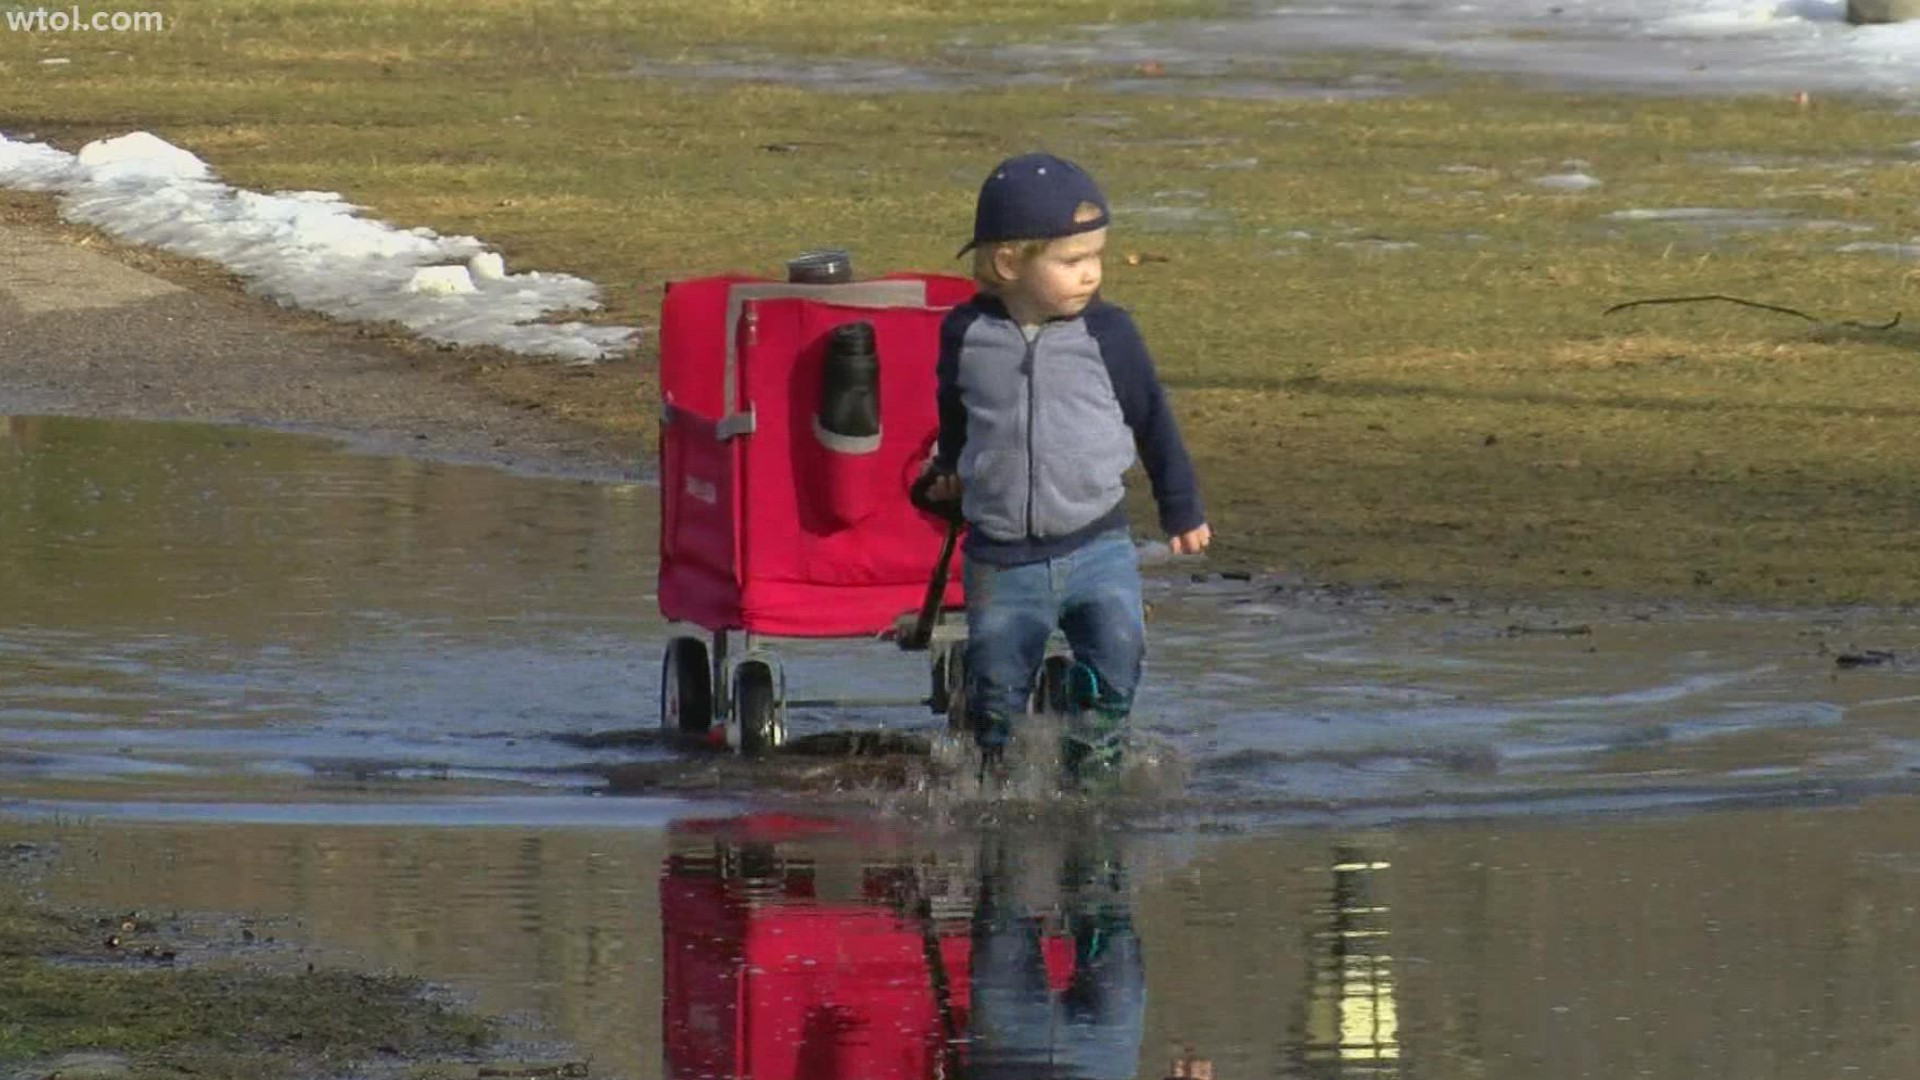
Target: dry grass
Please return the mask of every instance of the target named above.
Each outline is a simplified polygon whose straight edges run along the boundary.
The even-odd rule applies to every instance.
[[[1913,261],[1839,249],[1850,240],[1908,241],[1920,231],[1920,119],[1867,103],[1617,98],[1542,94],[1465,78],[1416,99],[1254,101],[1112,93],[1098,64],[1064,68],[1056,87],[859,95],[768,84],[634,77],[634,64],[786,52],[815,57],[885,57],[948,71],[994,67],[995,54],[957,48],[955,40],[1002,42],[1087,33],[1078,24],[1200,10],[1185,0],[951,7],[886,2],[569,4],[200,0],[150,41],[0,40],[0,129],[75,142],[143,127],[207,156],[228,180],[250,187],[336,189],[389,221],[487,237],[518,267],[566,268],[607,286],[609,320],[650,322],[664,281],[732,268],[771,273],[787,253],[826,242],[851,246],[862,269],[947,268],[980,172],[1001,154],[1039,144],[1085,160],[1102,178],[1118,210],[1108,294],[1136,312],[1179,403],[1223,537],[1220,561],[1296,569],[1320,578],[1498,589],[1577,588],[1795,601],[1920,599],[1908,508],[1920,452],[1896,435],[1920,406],[1912,335],[1839,331],[1726,304],[1601,314],[1611,303],[1643,296],[1724,292],[1802,308],[1823,318],[1886,319],[1913,295]],[[645,436],[644,357],[593,378],[524,362],[461,360],[495,393]],[[1689,206],[1777,214],[1774,223],[1707,226],[1610,215]],[[1567,194],[1535,180],[1585,167],[1604,186]],[[1297,69],[1332,78],[1375,60],[1318,57]],[[35,60],[56,49],[75,63],[43,70]]]

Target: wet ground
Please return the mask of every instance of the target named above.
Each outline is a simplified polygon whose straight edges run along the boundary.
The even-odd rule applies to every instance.
[[[1183,1042],[1228,1075],[1864,1075],[1897,1076],[1918,1050],[1913,909],[1920,898],[1917,624],[1900,612],[1710,612],[1632,605],[1558,609],[1210,577],[1176,561],[1150,566],[1155,652],[1138,722],[1161,765],[1123,800],[986,799],[922,763],[894,773],[822,758],[747,766],[655,736],[658,657],[669,632],[653,606],[653,489],[371,454],[308,438],[231,428],[14,417],[1,438],[0,814],[42,826],[64,849],[44,886],[53,900],[121,910],[243,912],[256,949],[300,943],[443,980],[574,1042],[604,1076],[710,1075],[733,993],[766,993],[755,1014],[808,1058],[750,1045],[754,1077],[922,1075],[950,1051],[983,1076],[1046,1056],[1095,1076],[1153,1075]],[[921,693],[924,662],[881,642],[782,646],[793,695]],[[878,728],[938,736],[924,708],[798,712],[795,735]]]
[[[1446,70],[1506,75],[1549,90],[1705,95],[1772,93],[1857,95],[1911,101],[1920,91],[1914,60],[1920,53],[1920,32],[1912,23],[1856,27],[1846,22],[1846,0],[1689,0],[1679,3],[1642,0],[1485,0],[1468,4],[1430,0],[1265,0],[1239,6],[1226,18],[1079,28],[1083,41],[990,46],[960,34],[941,60],[920,66],[858,59],[805,61],[736,49],[713,52],[700,59],[636,62],[630,74],[707,80],[760,81],[855,93],[935,92],[987,86],[1047,85],[1072,80],[1114,91],[1270,100],[1333,100],[1422,93]]]
[[[638,382],[637,363],[511,368],[490,356],[457,354],[261,303],[238,290],[216,269],[53,224],[51,207],[23,205],[18,195],[0,195],[0,412],[236,423],[342,436],[367,449],[427,458],[499,465],[519,471],[615,477],[639,475],[643,448],[637,435],[590,430],[565,418],[585,399],[609,394],[608,386]]]
[[[611,773],[622,795],[683,797],[764,782],[765,768],[714,765],[657,735],[658,660],[670,630],[653,602],[654,489],[642,484],[518,476],[498,470],[360,453],[330,442],[238,428],[14,417],[0,446],[0,524],[15,541],[0,571],[11,617],[0,638],[10,675],[0,694],[0,752],[14,797],[82,806],[87,813],[183,816],[201,799],[216,820],[289,813],[234,805],[331,802],[404,804],[406,820],[447,799],[435,817],[658,819],[657,809],[604,809]],[[1920,777],[1920,743],[1906,727],[1920,701],[1920,622],[1897,613],[1697,611],[1648,605],[1567,609],[1497,605],[1445,596],[1368,595],[1208,575],[1203,564],[1163,559],[1149,567],[1154,650],[1138,713],[1142,733],[1187,775],[1181,788],[1156,787],[1155,810],[1212,826],[1270,825],[1325,814],[1527,813],[1568,800],[1634,807],[1836,788],[1872,790]],[[780,642],[791,697],[913,699],[926,693],[925,659],[879,641]],[[793,735],[876,729],[937,736],[941,726],[924,706],[795,710]]]

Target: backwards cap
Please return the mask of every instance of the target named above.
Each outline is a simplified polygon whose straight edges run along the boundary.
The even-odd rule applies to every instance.
[[[1074,163],[1046,153],[1031,153],[1001,161],[983,183],[978,196],[973,237],[955,256],[962,255],[980,245],[1015,240],[1049,240],[1097,230],[1108,225],[1109,213],[1106,199],[1093,179]],[[1075,211],[1084,202],[1099,207],[1098,215],[1087,221],[1074,221]]]

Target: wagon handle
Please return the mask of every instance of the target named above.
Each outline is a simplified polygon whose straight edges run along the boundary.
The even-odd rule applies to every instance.
[[[896,639],[900,649],[907,651],[918,651],[926,649],[931,639],[933,626],[940,610],[949,575],[949,567],[960,528],[960,522],[957,518],[948,519],[938,559],[931,576],[921,607],[913,624]]]

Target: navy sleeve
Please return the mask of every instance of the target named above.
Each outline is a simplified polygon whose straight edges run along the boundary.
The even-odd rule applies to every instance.
[[[1086,322],[1100,349],[1126,422],[1134,434],[1137,451],[1151,483],[1163,532],[1175,537],[1206,523],[1194,468],[1144,342],[1134,322],[1123,309],[1103,303],[1086,315]]]
[[[967,413],[959,386],[959,357],[967,328],[977,315],[967,304],[950,311],[941,324],[936,368],[938,417],[938,435],[935,459],[937,468],[949,471],[956,470],[961,451],[966,441]]]

